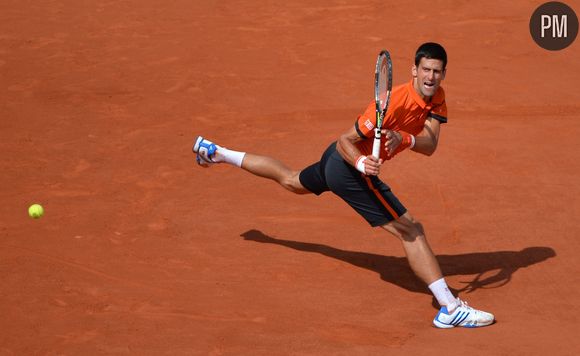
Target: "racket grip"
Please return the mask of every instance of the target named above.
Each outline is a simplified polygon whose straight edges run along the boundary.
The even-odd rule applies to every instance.
[[[379,128],[375,128],[375,134],[373,143],[373,147],[372,154],[375,158],[379,159],[380,155],[381,135],[381,129]]]

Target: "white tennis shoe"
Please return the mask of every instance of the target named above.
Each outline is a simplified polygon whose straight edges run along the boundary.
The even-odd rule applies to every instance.
[[[215,154],[219,146],[208,140],[203,138],[202,136],[198,136],[195,142],[192,150],[196,155],[196,160],[198,164],[204,167],[208,167],[215,163],[219,163],[214,160]]]
[[[441,328],[466,327],[471,328],[481,327],[491,325],[495,319],[493,314],[472,308],[465,302],[457,298],[459,304],[451,314],[447,311],[446,305],[442,307],[432,322],[436,327]]]

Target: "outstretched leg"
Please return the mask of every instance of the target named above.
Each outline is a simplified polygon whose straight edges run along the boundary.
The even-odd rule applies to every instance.
[[[489,325],[493,323],[495,318],[494,315],[468,306],[465,302],[454,296],[449,289],[444,279],[439,265],[426,239],[422,225],[414,219],[409,213],[406,213],[397,220],[392,221],[381,227],[390,232],[401,240],[410,265],[417,276],[426,283],[441,306],[441,309],[432,322],[436,327],[443,328],[452,328],[457,326],[470,327],[476,327]]]
[[[197,155],[197,162],[201,165],[205,167],[215,163],[227,163],[241,168],[257,176],[273,180],[289,191],[298,194],[306,194],[310,193],[300,182],[299,177],[300,171],[292,170],[285,165],[280,161],[271,157],[258,155],[244,152],[234,151],[218,145],[200,136],[199,135],[194,145],[193,150]]]
[[[408,259],[410,265],[415,274],[428,285],[442,278],[442,273],[439,265],[427,241],[424,230],[421,224],[416,221],[409,213],[406,213],[397,220],[392,221],[381,227],[400,239]]]
[[[285,165],[280,161],[271,157],[258,155],[254,154],[246,153],[241,166],[245,170],[257,176],[267,178],[275,181],[289,191],[299,194],[306,194],[310,193],[300,182],[299,177],[300,171],[292,170]]]

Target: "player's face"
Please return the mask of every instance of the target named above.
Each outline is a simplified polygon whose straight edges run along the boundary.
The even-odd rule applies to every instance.
[[[440,86],[441,82],[445,77],[445,70],[443,67],[443,61],[438,59],[430,59],[422,57],[417,67],[414,65],[412,69],[412,74],[414,78],[414,87],[418,94],[424,99],[427,97],[432,97]]]

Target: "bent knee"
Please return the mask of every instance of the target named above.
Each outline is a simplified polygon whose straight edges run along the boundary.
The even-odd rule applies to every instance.
[[[397,237],[405,241],[414,241],[418,239],[424,239],[425,237],[424,229],[422,224],[414,219],[401,218],[384,226],[385,230],[390,232]]]
[[[411,226],[402,236],[402,238],[406,241],[414,241],[420,239],[424,239],[425,237],[423,226],[418,222],[414,222]]]

